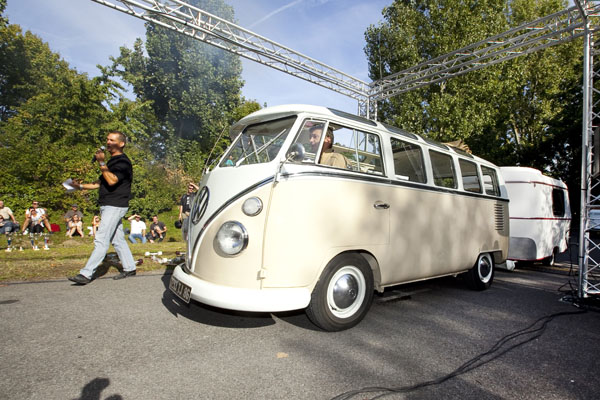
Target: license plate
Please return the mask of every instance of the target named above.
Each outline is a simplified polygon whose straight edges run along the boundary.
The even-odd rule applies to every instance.
[[[187,303],[191,302],[190,301],[191,291],[191,287],[181,282],[172,275],[169,284],[169,289],[182,300]]]

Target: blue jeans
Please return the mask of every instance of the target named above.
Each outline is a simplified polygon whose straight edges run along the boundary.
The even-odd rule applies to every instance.
[[[137,234],[130,234],[128,238],[129,238],[130,242],[134,243],[138,243],[136,241],[136,239],[142,240],[141,241],[142,244],[146,243],[146,237],[140,233],[135,233]]]
[[[123,266],[123,271],[127,272],[136,270],[135,262],[131,252],[125,239],[122,224],[122,219],[128,211],[128,207],[100,206],[100,213],[101,221],[94,240],[94,249],[84,268],[79,273],[91,280],[95,271],[105,258],[111,242],[115,249]]]
[[[14,223],[11,221],[6,221],[4,224],[4,226],[0,227],[0,234],[4,234],[5,233],[7,234],[13,232],[17,232],[19,229],[19,225]]]

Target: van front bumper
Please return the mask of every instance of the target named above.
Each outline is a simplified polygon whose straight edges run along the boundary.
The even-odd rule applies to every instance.
[[[185,272],[181,266],[176,266],[173,272],[173,276],[178,280],[191,288],[190,298],[200,302],[209,305],[221,308],[241,311],[260,312],[271,312],[288,311],[306,308],[309,305],[311,294],[307,288],[277,288],[255,289],[238,288],[219,285],[208,282]]]

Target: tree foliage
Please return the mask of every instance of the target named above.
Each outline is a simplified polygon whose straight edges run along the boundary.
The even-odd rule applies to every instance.
[[[215,149],[213,158],[229,144],[227,128],[232,121],[260,108],[257,103],[240,98],[241,66],[238,58],[166,29],[148,25],[146,45],[138,38],[132,49],[122,48],[120,56],[109,66],[99,66],[100,76],[91,78],[72,69],[39,38],[2,18],[0,22],[0,157],[3,161],[3,172],[0,176],[0,197],[19,215],[36,198],[48,209],[65,210],[75,201],[84,212],[96,212],[97,191],[84,191],[66,194],[60,183],[69,178],[80,178],[87,182],[96,181],[100,175],[97,166],[89,161],[96,148],[104,142],[107,131],[118,130],[126,134],[129,140],[126,150],[134,165],[133,199],[130,204],[132,211],[148,216],[172,208],[177,202],[188,180],[198,180],[211,149]],[[221,0],[207,0],[194,2],[203,8],[232,19],[234,11]],[[130,100],[115,75],[130,84],[137,99]],[[5,8],[6,0],[0,0],[0,17]]]
[[[156,157],[172,168],[181,168],[195,176],[200,173],[204,161],[218,137],[232,123],[232,118],[242,101],[240,94],[242,85],[240,60],[237,56],[160,26],[147,23],[145,45],[140,38],[135,42],[133,49],[121,48],[121,55],[113,60],[113,72],[131,85],[138,99],[151,102],[158,123],[152,150]],[[233,20],[233,9],[221,0],[191,0],[190,4],[227,19]]]
[[[569,180],[573,169],[578,169],[579,159],[565,162],[575,156],[573,145],[578,143],[578,136],[571,128],[579,122],[581,113],[577,99],[581,80],[582,51],[580,41],[574,41],[514,59],[395,97],[379,104],[380,119],[442,141],[464,140],[475,153],[501,165],[516,165],[531,166]],[[367,43],[365,50],[368,58],[370,77],[374,80],[484,39],[522,24],[564,9],[568,2],[561,0],[397,0],[383,11],[384,20],[378,26],[370,26],[365,35]],[[574,134],[575,140],[565,140]]]
[[[97,192],[84,192],[67,194],[61,184],[67,177],[81,178],[87,181],[95,181],[99,175],[97,166],[89,162],[94,151],[105,139],[106,131],[117,129],[123,131],[133,142],[128,149],[134,163],[144,165],[151,157],[138,142],[143,144],[150,135],[147,130],[148,123],[154,120],[151,108],[143,102],[133,102],[120,95],[118,83],[104,76],[91,79],[71,68],[38,37],[27,31],[24,35],[17,25],[0,26],[0,50],[2,54],[0,88],[2,119],[0,123],[0,159],[4,160],[0,179],[0,196],[21,218],[21,213],[17,211],[27,208],[34,199],[40,200],[45,208],[67,210],[70,203],[78,202],[83,211],[96,210]],[[178,182],[173,179],[143,181],[136,176],[134,183],[134,191],[160,191],[172,207],[180,187],[172,187],[171,182]],[[148,173],[144,168],[137,173],[144,179],[147,175],[159,176],[152,167]],[[163,200],[144,207],[154,209],[159,204],[160,210],[168,208]],[[145,196],[146,201],[152,201],[152,197]]]

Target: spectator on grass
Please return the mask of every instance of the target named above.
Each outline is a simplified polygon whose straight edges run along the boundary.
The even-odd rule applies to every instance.
[[[66,236],[72,237],[74,235],[79,235],[80,237],[84,237],[84,235],[82,227],[82,222],[78,215],[74,214],[68,225],[68,230],[66,234]]]
[[[96,235],[96,233],[100,224],[100,217],[97,215],[95,215],[92,220],[92,224],[91,228],[90,236],[95,237]]]
[[[142,244],[146,243],[146,230],[147,228],[145,223],[138,214],[134,214],[127,219],[131,222],[131,227],[129,237],[130,241],[135,244],[137,239],[141,240]]]
[[[77,204],[72,204],[71,209],[65,213],[64,218],[67,230],[68,232],[70,229],[69,225],[75,215],[79,216],[79,221],[83,221],[83,214],[78,209],[78,208]]]
[[[159,243],[163,241],[166,234],[167,228],[163,222],[158,221],[157,214],[152,217],[153,222],[150,226],[150,231],[147,236],[148,240],[153,244],[156,239]]]
[[[34,200],[31,207],[26,211],[25,216],[25,221],[23,224],[22,231],[24,232],[29,229],[29,224],[30,226],[32,220],[31,217],[31,209],[34,209],[36,212],[36,219],[41,220],[41,225],[47,228],[48,232],[52,232],[52,230],[48,219],[46,209],[39,207],[39,202],[36,200]]]
[[[0,199],[0,216],[2,219],[2,226],[0,226],[0,234],[4,233],[7,234],[13,232],[19,231],[19,225],[15,219],[12,210],[8,207],[4,207],[4,202]]]
[[[189,216],[194,195],[198,189],[198,186],[191,182],[187,185],[187,193],[182,196],[180,200],[179,211],[179,215],[178,219],[183,222],[183,220]]]

